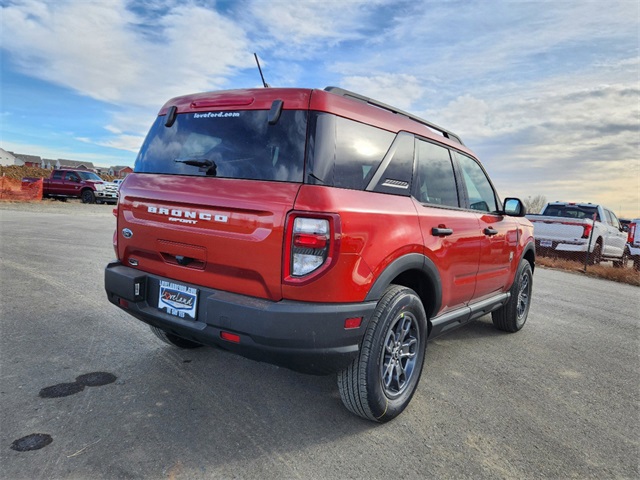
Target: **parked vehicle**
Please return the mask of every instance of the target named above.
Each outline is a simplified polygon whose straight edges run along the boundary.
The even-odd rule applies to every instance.
[[[172,99],[163,106],[138,155],[134,169],[120,189],[114,247],[118,259],[105,268],[105,286],[109,301],[146,323],[162,341],[184,349],[214,344],[244,356],[311,373],[337,373],[339,390],[345,406],[357,416],[384,423],[401,413],[414,395],[422,370],[427,340],[490,313],[496,328],[513,333],[524,327],[530,305],[535,257],[533,230],[521,201],[511,197],[502,202],[479,161],[455,134],[425,120],[353,92],[331,87],[324,90],[266,88],[195,94]]]
[[[534,227],[534,232],[537,254],[547,256],[551,255],[566,256],[577,260],[584,261],[588,251],[590,264],[598,264],[603,260],[612,260],[615,267],[626,267],[629,257],[629,251],[626,247],[626,240],[627,236],[613,211],[601,205],[589,203],[553,202],[547,204],[539,215],[526,215]]]
[[[640,218],[637,218],[630,221],[628,229],[627,247],[630,253],[630,257],[633,261],[634,268],[640,271]]]
[[[49,178],[43,179],[43,197],[58,198],[64,199],[69,198],[80,198],[83,203],[117,203],[117,187],[114,185],[102,180],[96,173],[84,170],[64,169],[57,169],[52,171]],[[40,180],[40,178],[30,177],[26,177],[22,179],[23,189],[31,183]]]

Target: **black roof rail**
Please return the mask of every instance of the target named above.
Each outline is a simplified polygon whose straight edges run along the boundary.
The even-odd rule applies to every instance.
[[[411,119],[441,133],[445,137],[464,145],[460,137],[456,134],[435,124],[417,116],[404,111],[360,94],[340,88],[341,87],[328,86],[323,90],[345,97],[352,98],[359,101],[378,107],[396,114],[402,115]]]

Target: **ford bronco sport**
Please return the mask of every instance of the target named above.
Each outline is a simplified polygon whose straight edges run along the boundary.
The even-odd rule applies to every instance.
[[[345,406],[356,415],[382,423],[399,415],[411,400],[421,375],[427,340],[491,312],[496,328],[513,333],[524,327],[530,304],[535,254],[532,230],[521,201],[512,197],[502,203],[479,161],[455,134],[418,117],[352,92],[329,86],[326,90],[265,88],[195,94],[174,98],[162,107],[136,159],[134,171],[120,186],[114,243],[117,259],[105,269],[105,285],[109,301],[145,323],[163,342],[186,349],[212,344],[250,358],[310,373],[337,373],[339,390]]]

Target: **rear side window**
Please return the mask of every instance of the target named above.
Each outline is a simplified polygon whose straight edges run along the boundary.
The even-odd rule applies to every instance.
[[[151,128],[136,160],[134,169],[135,173],[152,173],[182,175],[211,176],[230,178],[302,182],[303,176],[307,115],[306,111],[284,110],[275,126],[268,124],[268,111],[253,111],[202,112],[179,114],[171,127],[165,127],[165,116],[159,116]]]
[[[424,203],[447,206],[459,207],[459,202],[455,177],[449,150],[440,146],[421,140],[416,140],[417,156],[417,161],[416,178],[414,182],[414,194],[418,201]]]
[[[395,138],[395,134],[378,128],[326,113],[311,113],[310,124],[309,153],[307,161],[307,183],[360,190],[364,190],[374,174]]]

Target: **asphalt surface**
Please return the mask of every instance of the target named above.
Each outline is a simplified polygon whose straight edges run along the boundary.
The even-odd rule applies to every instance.
[[[640,382],[639,337],[640,288],[541,268],[535,271],[533,302],[526,327],[516,335],[497,332],[488,316],[428,344],[424,375],[411,405],[398,419],[380,426],[352,416],[342,407],[334,377],[313,377],[241,358],[216,349],[179,350],[161,343],[144,325],[108,303],[103,288],[103,267],[115,257],[110,243],[115,222],[110,206],[51,202],[41,205],[0,204],[0,477],[4,479],[144,479],[255,478],[263,479],[420,478],[638,478],[640,453]],[[11,447],[24,447],[51,442],[39,450],[17,451]],[[55,393],[77,391],[59,398]],[[49,435],[22,440],[32,434]]]

